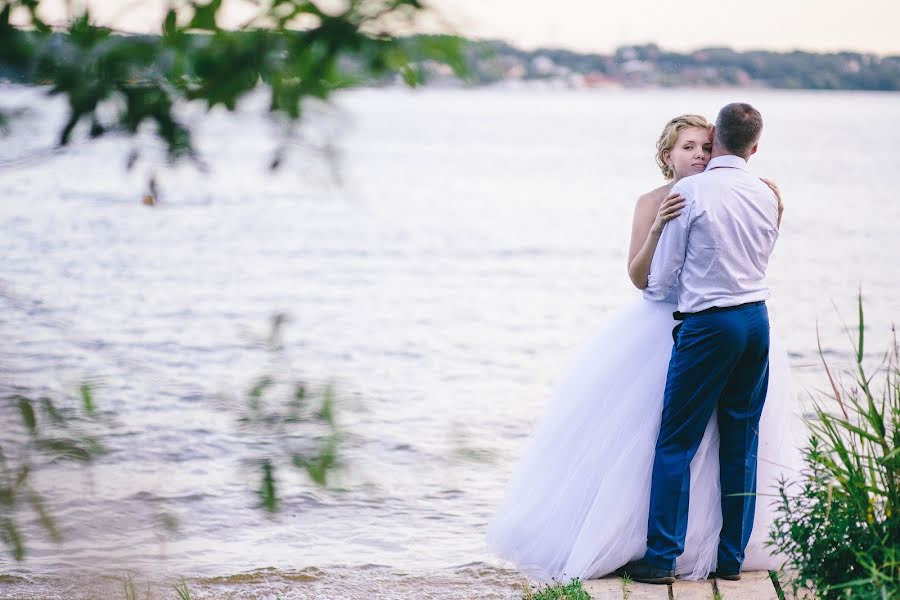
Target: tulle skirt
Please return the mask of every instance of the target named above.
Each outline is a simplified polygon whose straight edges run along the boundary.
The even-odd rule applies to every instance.
[[[487,525],[487,549],[514,563],[523,573],[543,582],[598,578],[645,554],[651,480],[656,440],[659,431],[667,370],[672,348],[673,305],[641,299],[614,312],[576,354],[559,379],[549,401],[513,471],[503,499]],[[799,436],[800,429],[786,351],[771,331],[769,388],[760,423],[756,509],[754,525],[742,569],[746,570],[779,568],[785,557],[771,554],[765,543],[774,518],[779,477],[796,475],[800,467]],[[685,579],[704,579],[715,567],[721,520],[718,449],[719,435],[714,412],[691,466],[691,487],[685,552],[676,560],[676,574]]]

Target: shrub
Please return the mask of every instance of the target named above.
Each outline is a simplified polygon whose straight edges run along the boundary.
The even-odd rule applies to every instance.
[[[900,361],[895,327],[892,344],[879,368],[870,377],[863,366],[864,330],[862,295],[858,298],[859,320],[857,340],[850,334],[854,347],[853,384],[848,386],[833,377],[819,344],[819,351],[831,389],[827,403],[814,398],[814,417],[808,420],[811,437],[804,453],[804,469],[796,479],[782,481],[779,490],[778,511],[768,543],[789,557],[785,567],[795,575],[791,584],[795,589],[805,589],[826,600],[842,598],[865,599],[900,598],[900,521],[897,514],[900,502]],[[873,386],[873,381],[878,375],[883,385]]]

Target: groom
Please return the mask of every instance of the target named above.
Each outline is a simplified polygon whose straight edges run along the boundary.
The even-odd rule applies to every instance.
[[[689,503],[690,465],[714,409],[718,409],[722,526],[717,555],[716,578],[738,579],[753,523],[756,485],[758,426],[767,391],[768,377],[769,325],[765,300],[770,295],[765,280],[768,260],[778,235],[777,201],[772,191],[748,170],[747,160],[756,152],[762,126],[761,114],[749,104],[733,103],[722,108],[716,120],[711,161],[703,173],[680,180],[671,191],[680,192],[686,201],[682,214],[665,226],[652,262],[645,298],[662,301],[675,289],[679,309],[674,318],[682,321],[674,330],[675,341],[668,370],[661,423],[653,467],[646,554],[616,571],[638,581],[652,583],[673,583],[675,560],[684,551]]]

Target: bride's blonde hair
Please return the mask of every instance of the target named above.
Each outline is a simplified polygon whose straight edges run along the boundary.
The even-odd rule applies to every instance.
[[[690,127],[696,127],[711,130],[712,126],[703,116],[691,114],[684,114],[671,119],[664,128],[656,144],[657,151],[656,156],[656,161],[662,172],[664,177],[669,180],[674,178],[674,171],[670,165],[666,164],[664,156],[672,150],[681,131]]]

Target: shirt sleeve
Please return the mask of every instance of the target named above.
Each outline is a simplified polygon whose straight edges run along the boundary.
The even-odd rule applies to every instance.
[[[672,189],[672,193],[679,192],[685,199],[685,206],[681,215],[665,224],[663,231],[652,259],[647,288],[643,291],[643,297],[649,300],[660,301],[665,300],[677,283],[685,262],[687,242],[694,205],[693,191],[689,185],[676,184]]]

